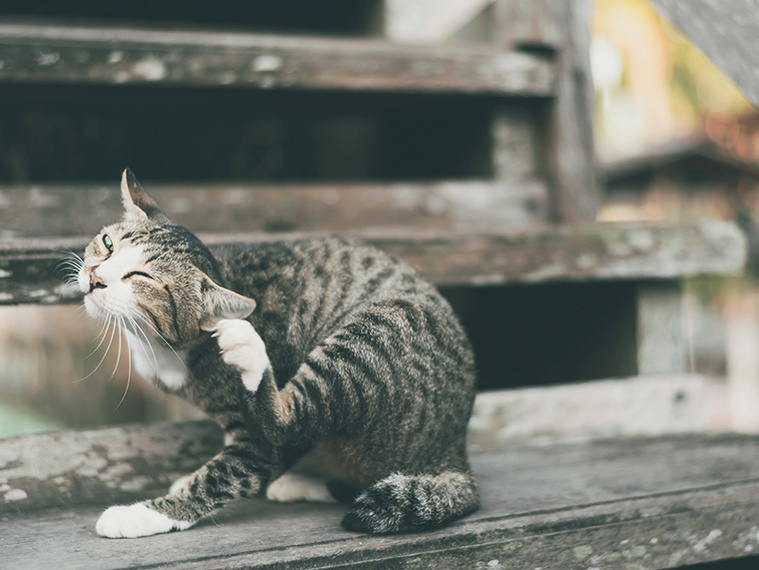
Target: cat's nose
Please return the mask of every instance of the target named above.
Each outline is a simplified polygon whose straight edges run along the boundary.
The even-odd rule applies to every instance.
[[[90,274],[90,278],[89,293],[99,288],[104,288],[108,285],[99,277],[95,274],[94,269]]]

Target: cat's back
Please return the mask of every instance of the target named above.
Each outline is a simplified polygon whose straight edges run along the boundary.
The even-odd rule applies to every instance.
[[[239,293],[252,296],[268,310],[283,310],[297,302],[301,313],[309,312],[309,305],[332,305],[336,303],[349,306],[390,295],[424,296],[439,297],[437,291],[424,277],[404,261],[362,241],[335,236],[290,240],[275,240],[246,245],[231,246],[220,250],[218,256],[226,285]]]
[[[328,336],[350,322],[355,330],[377,326],[383,317],[393,312],[395,321],[403,320],[404,327],[422,331],[440,338],[458,351],[469,354],[471,350],[465,335],[450,306],[430,282],[406,262],[362,241],[335,236],[290,241],[276,240],[221,249],[218,256],[225,285],[242,294],[254,298],[258,305],[250,319],[274,353],[273,364],[282,366],[284,374],[289,374],[305,355]]]

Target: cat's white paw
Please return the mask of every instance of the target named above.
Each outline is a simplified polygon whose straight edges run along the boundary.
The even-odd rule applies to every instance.
[[[332,503],[336,502],[329,490],[325,480],[319,478],[291,473],[285,473],[269,485],[266,492],[266,498],[272,501],[287,503],[303,501],[312,502],[327,502]]]
[[[110,538],[134,538],[169,532],[173,530],[183,530],[188,528],[193,524],[186,521],[178,521],[171,518],[150,508],[146,504],[139,503],[128,506],[114,506],[107,509],[101,516],[96,525],[96,531],[98,535]]]
[[[213,336],[217,338],[223,360],[227,364],[236,368],[240,371],[245,387],[252,392],[256,391],[266,370],[270,365],[264,342],[251,324],[247,321],[239,319],[223,319],[218,321],[214,329]]]

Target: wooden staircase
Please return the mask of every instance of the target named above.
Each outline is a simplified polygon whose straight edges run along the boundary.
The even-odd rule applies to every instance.
[[[212,246],[335,231],[363,237],[407,259],[438,283],[462,316],[478,354],[482,392],[473,426],[474,463],[483,483],[484,510],[436,534],[371,539],[342,532],[333,508],[254,505],[255,513],[222,515],[228,543],[211,523],[184,534],[126,543],[96,540],[92,506],[161,493],[172,477],[195,467],[219,445],[218,434],[208,423],[107,428],[0,440],[0,517],[16,530],[0,537],[16,568],[57,563],[80,567],[137,566],[301,568],[334,565],[372,567],[505,567],[617,568],[623,558],[650,568],[744,556],[759,548],[755,533],[759,499],[759,439],[695,436],[631,441],[622,437],[584,445],[518,446],[498,435],[515,420],[513,406],[497,404],[504,388],[529,387],[551,399],[551,384],[617,378],[633,388],[638,381],[680,382],[677,394],[688,394],[687,342],[680,327],[680,279],[691,275],[739,273],[746,253],[742,237],[735,225],[710,219],[688,224],[599,224],[594,221],[599,198],[594,173],[591,84],[588,66],[589,2],[577,0],[324,1],[319,16],[304,17],[311,3],[288,0],[279,9],[220,2],[211,21],[198,9],[166,15],[158,6],[134,4],[122,18],[85,3],[52,4],[38,14],[12,1],[0,23],[0,150],[6,157],[0,167],[0,304],[80,302],[79,293],[63,284],[58,268],[63,250],[80,251],[99,227],[121,216],[116,178],[127,160],[175,222],[188,226]],[[664,389],[651,400],[629,399],[673,417],[682,412],[682,401]],[[75,528],[81,547],[28,546],[69,527]],[[453,27],[444,16],[459,5],[468,18]],[[651,434],[623,428],[600,436]],[[551,428],[549,413],[530,434]],[[263,538],[255,538],[261,525],[278,531]],[[429,44],[438,28],[446,41]],[[735,467],[715,475],[725,460]],[[579,404],[578,416],[594,411]]]

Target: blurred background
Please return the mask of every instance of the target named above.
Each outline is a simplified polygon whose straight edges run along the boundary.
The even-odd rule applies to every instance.
[[[745,277],[693,279],[686,283],[684,324],[691,339],[690,369],[709,378],[710,392],[708,430],[759,432],[759,294],[755,285],[758,236],[755,222],[759,201],[759,115],[737,89],[705,56],[659,16],[646,0],[595,0],[592,27],[591,62],[596,94],[595,123],[599,173],[603,194],[598,221],[681,220],[708,217],[736,220],[748,236],[750,258]],[[250,101],[231,94],[211,116],[192,117],[192,96],[177,104],[167,88],[149,109],[140,106],[141,89],[127,87],[117,108],[100,104],[95,87],[85,97],[74,89],[60,91],[61,110],[49,105],[42,112],[23,89],[5,92],[13,106],[0,113],[0,182],[11,184],[67,179],[117,186],[118,176],[126,161],[139,173],[141,164],[154,180],[181,181],[183,171],[188,179],[285,181],[379,179],[384,176],[410,180],[488,176],[479,146],[486,123],[486,110],[473,107],[463,115],[449,116],[444,99],[434,105],[411,105],[402,98],[362,101],[374,114],[369,118],[331,101],[332,108],[321,107],[320,98],[287,94],[280,115],[256,116]],[[81,427],[146,420],[197,418],[200,414],[182,402],[156,392],[129,370],[125,355],[117,364],[117,339],[75,306],[0,306],[0,438],[62,427]],[[150,133],[151,113],[174,118],[172,133]],[[146,139],[156,139],[151,144],[175,147],[174,159],[157,162]],[[196,120],[206,129],[219,131],[215,139],[199,140],[191,136]],[[321,152],[314,156],[297,142],[319,140]],[[146,143],[126,157],[122,149],[143,137]],[[441,116],[446,116],[445,137],[434,135]],[[23,3],[10,3],[5,9],[24,14]],[[303,116],[286,114],[293,105],[302,110]],[[390,126],[390,133],[376,128],[379,121]],[[255,96],[270,103],[270,93]],[[237,118],[244,107],[246,120]],[[322,31],[340,35],[340,29]]]

